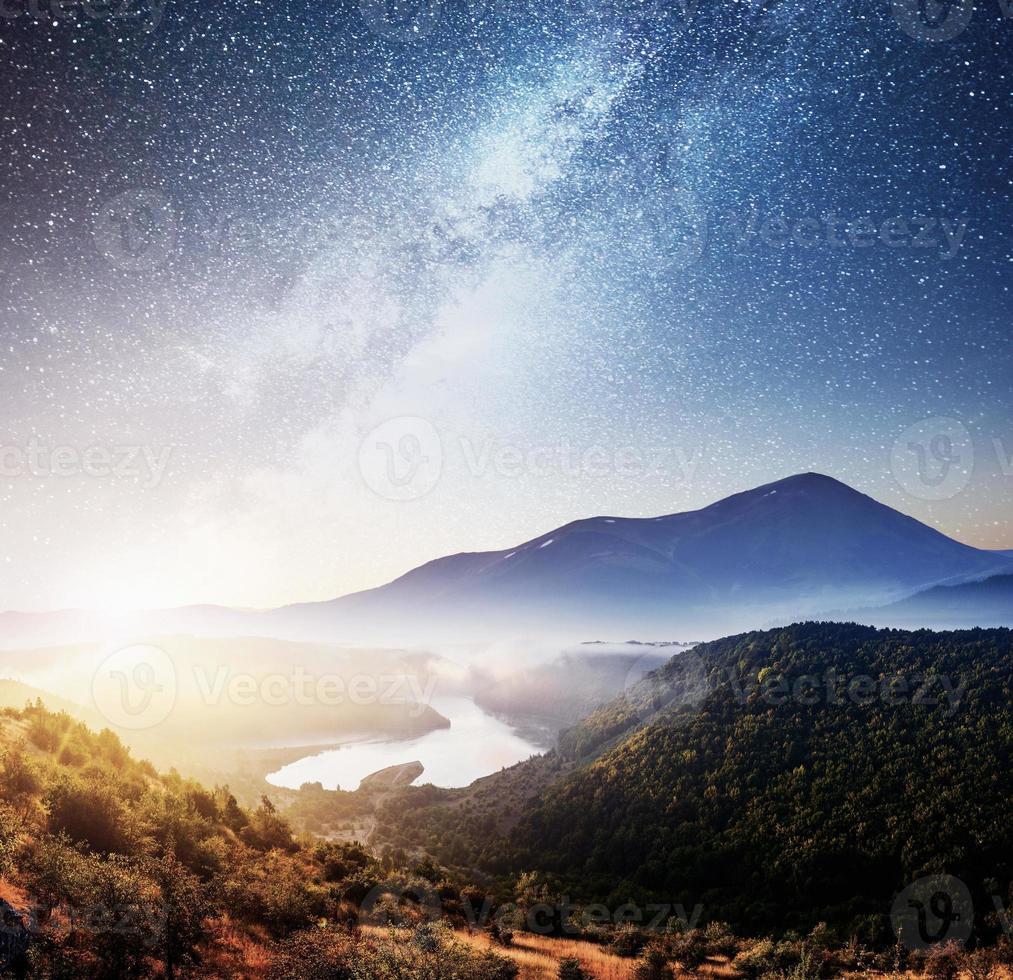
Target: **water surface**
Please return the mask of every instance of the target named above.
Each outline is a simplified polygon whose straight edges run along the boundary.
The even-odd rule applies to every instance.
[[[344,744],[338,748],[304,758],[288,765],[267,777],[273,785],[295,789],[308,782],[320,782],[327,789],[355,790],[363,778],[381,769],[418,760],[425,766],[425,772],[416,780],[417,784],[431,783],[439,787],[452,788],[465,786],[477,779],[540,753],[541,749],[523,737],[506,723],[482,711],[469,697],[434,697],[430,705],[451,722],[451,727],[406,740],[376,739],[366,738]]]

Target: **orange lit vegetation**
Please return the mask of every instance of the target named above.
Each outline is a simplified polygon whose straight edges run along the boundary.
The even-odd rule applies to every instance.
[[[70,717],[35,704],[0,712],[0,898],[3,902],[5,951],[15,968],[35,976],[127,980],[154,977],[233,978],[301,980],[556,980],[564,963],[596,980],[656,980],[687,976],[807,977],[861,971],[868,977],[889,969],[886,953],[832,946],[826,929],[777,941],[741,939],[717,921],[697,929],[650,931],[607,925],[576,936],[548,937],[502,926],[495,912],[510,907],[525,918],[544,900],[544,881],[538,872],[484,887],[428,858],[390,848],[377,855],[360,844],[297,835],[267,797],[255,808],[243,808],[225,786],[212,789],[136,760],[111,732],[94,733]],[[991,961],[943,947],[909,964],[954,978],[961,972],[996,980],[1003,975],[1000,957]],[[468,909],[492,909],[481,930],[468,929]]]

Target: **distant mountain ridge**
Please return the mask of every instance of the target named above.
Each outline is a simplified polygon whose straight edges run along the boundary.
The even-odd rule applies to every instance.
[[[327,602],[290,606],[267,615],[274,620],[302,621],[310,630],[343,623],[354,628],[381,617],[427,634],[440,633],[441,624],[476,632],[574,632],[587,636],[609,629],[644,638],[692,633],[713,635],[765,624],[782,615],[798,619],[828,609],[887,603],[937,585],[962,583],[1013,570],[1013,558],[964,545],[832,478],[808,472],[743,492],[695,511],[652,518],[598,517],[576,521],[506,550],[452,555],[427,563],[382,587]]]
[[[841,616],[871,625],[905,628],[961,629],[971,627],[1013,627],[1013,574],[1004,574],[977,581],[957,585],[937,586],[885,606],[849,612]]]
[[[806,472],[733,495],[698,510],[650,518],[596,517],[578,520],[504,550],[457,554],[435,559],[378,588],[330,600],[259,611],[200,606],[138,614],[120,622],[120,631],[182,632],[209,635],[254,635],[334,643],[381,643],[484,642],[504,637],[557,635],[568,640],[619,634],[647,640],[674,636],[714,636],[842,610],[881,607],[935,587],[972,582],[1013,571],[1013,555],[969,547],[829,476]],[[66,642],[88,617],[75,612],[36,617],[16,613],[0,615],[0,647],[26,646],[24,640],[41,635],[43,643]]]

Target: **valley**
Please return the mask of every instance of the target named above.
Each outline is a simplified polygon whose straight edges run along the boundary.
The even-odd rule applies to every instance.
[[[183,955],[194,977],[216,960],[229,975],[344,978],[354,963],[372,963],[364,977],[415,977],[433,957],[457,963],[455,978],[581,976],[621,980],[668,975],[758,977],[931,972],[933,955],[971,968],[988,956],[995,979],[1013,943],[994,911],[1013,904],[1013,844],[1006,822],[1013,740],[1013,633],[990,623],[1005,616],[1009,576],[989,574],[1009,558],[966,548],[834,482],[808,476],[717,503],[696,514],[659,519],[681,527],[666,558],[651,520],[612,530],[638,551],[619,557],[578,521],[571,553],[563,532],[534,543],[524,578],[578,610],[575,588],[630,590],[649,605],[662,600],[647,579],[664,567],[665,588],[681,588],[696,534],[712,551],[694,557],[692,600],[702,610],[752,588],[751,615],[773,615],[798,575],[814,582],[817,549],[836,585],[798,592],[801,605],[859,593],[880,597],[857,618],[914,621],[912,631],[814,619],[696,642],[701,615],[671,613],[677,639],[573,639],[554,632],[423,643],[362,645],[256,635],[133,632],[2,653],[0,808],[7,816],[7,838],[0,832],[0,889],[15,902],[51,901],[47,922],[76,914],[72,881],[52,884],[39,861],[71,861],[64,847],[77,847],[90,896],[121,862],[143,894],[184,886],[208,903]],[[958,949],[914,938],[900,897],[927,888],[964,908]],[[848,532],[812,548],[798,527],[788,551],[770,547],[782,492],[794,514],[825,505]],[[70,951],[47,924],[30,939],[31,953],[49,966]],[[160,934],[154,925],[129,970],[154,976]],[[439,607],[448,586],[438,561],[414,599]],[[86,928],[76,940],[91,958],[130,956]],[[527,609],[509,570],[492,576],[507,608]],[[906,579],[872,552],[899,547],[919,573]],[[493,556],[465,556],[461,582],[479,582]],[[586,614],[587,622],[619,631],[630,623]],[[974,630],[929,631],[956,618]],[[735,552],[735,580],[716,556]],[[225,869],[223,854],[240,863],[239,879]],[[281,878],[277,899],[257,890]],[[399,611],[409,586],[392,583]]]
[[[149,887],[201,894],[202,915],[173,949],[191,976],[214,976],[214,962],[234,975],[273,977],[282,963],[298,977],[341,976],[340,963],[372,963],[370,976],[414,977],[435,954],[469,980],[554,977],[571,960],[595,978],[642,978],[648,969],[674,970],[678,976],[774,976],[779,968],[879,975],[918,974],[946,961],[1002,976],[1005,933],[988,909],[1006,907],[1013,881],[1005,814],[1011,790],[1004,761],[1013,753],[1013,633],[1007,630],[907,633],[842,624],[809,624],[739,635],[683,649],[561,734],[555,748],[458,788],[406,785],[396,769],[349,793],[308,786],[246,809],[224,786],[211,790],[136,760],[110,731],[97,736],[65,712],[53,714],[37,704],[4,708],[0,721],[0,882],[11,908],[44,898],[45,915],[26,948],[39,964],[56,955],[107,957],[149,976],[160,949],[156,924],[142,927],[130,953],[112,937],[81,923],[72,949],[53,927],[115,868],[138,876],[134,906]],[[897,899],[924,887],[950,889],[978,953],[919,944]],[[956,706],[911,697],[896,684],[861,684],[862,698],[830,696],[833,687],[793,686],[791,678],[901,679],[945,675],[963,694]],[[65,836],[79,847],[84,893],[43,877],[47,860],[70,861]],[[954,810],[949,801],[972,793],[978,806]],[[335,920],[325,928],[311,923],[320,914]]]

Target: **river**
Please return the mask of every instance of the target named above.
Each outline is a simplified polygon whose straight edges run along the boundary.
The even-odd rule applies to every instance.
[[[466,696],[433,697],[430,705],[452,723],[450,729],[439,729],[419,737],[406,740],[364,739],[344,744],[337,748],[297,760],[269,776],[267,781],[276,786],[297,789],[304,783],[319,782],[327,789],[355,790],[363,778],[381,769],[418,760],[426,768],[415,784],[431,783],[439,787],[452,788],[465,786],[479,778],[526,759],[543,751],[504,722],[486,713]]]

